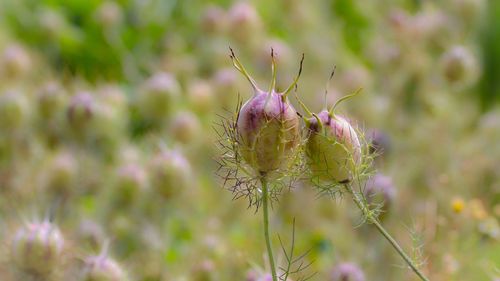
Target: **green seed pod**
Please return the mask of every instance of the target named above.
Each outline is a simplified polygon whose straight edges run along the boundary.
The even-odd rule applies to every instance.
[[[296,77],[293,82],[284,92],[280,93],[275,91],[276,78],[276,70],[274,56],[272,51],[272,69],[273,75],[271,84],[269,90],[266,92],[258,88],[254,80],[249,75],[232,51],[231,57],[235,66],[250,82],[254,91],[253,97],[244,104],[239,111],[236,125],[239,148],[241,155],[248,165],[258,174],[264,174],[278,170],[287,167],[291,162],[300,141],[300,125],[299,118],[295,109],[289,102],[287,97],[290,91],[295,87],[301,72],[302,66],[302,61],[301,61],[299,73]]]
[[[335,107],[343,101],[352,97],[359,93],[359,89],[356,93],[344,97],[337,101],[330,111],[324,110],[317,114],[312,114],[299,99],[299,103],[308,114],[314,116],[305,120],[309,133],[306,146],[309,167],[314,179],[324,181],[333,181],[339,183],[346,183],[351,181],[356,169],[361,162],[361,144],[357,133],[348,120],[341,116],[334,114]]]
[[[64,244],[64,240],[62,234],[56,226],[48,221],[38,223],[30,223],[18,230],[13,240],[11,256],[14,263],[17,268],[26,273],[39,277],[49,277],[59,264],[61,259]]]
[[[333,180],[340,183],[351,181],[356,165],[360,164],[361,146],[356,132],[347,120],[341,116],[333,115],[325,110],[316,115],[316,117],[310,119],[308,126],[310,134],[307,143],[307,153],[311,170],[314,176],[322,180]]]
[[[129,279],[126,273],[117,262],[110,258],[105,255],[100,255],[98,256],[92,256],[85,259],[83,273],[80,279],[82,281],[125,281]]]

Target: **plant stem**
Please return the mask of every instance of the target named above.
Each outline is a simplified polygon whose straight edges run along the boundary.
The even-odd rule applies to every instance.
[[[269,213],[268,208],[269,202],[268,204],[269,199],[268,184],[266,177],[262,176],[261,178],[262,192],[263,219],[264,225],[264,234],[266,242],[267,249],[270,267],[271,267],[272,281],[278,281],[274,260],[272,248],[269,233]]]
[[[374,215],[370,211],[368,207],[365,203],[353,189],[351,185],[348,183],[344,185],[348,191],[352,196],[355,203],[358,207],[363,213],[366,217],[369,222],[376,226],[377,229],[393,247],[422,281],[430,281],[417,267],[408,255],[404,251],[394,238],[389,234]]]

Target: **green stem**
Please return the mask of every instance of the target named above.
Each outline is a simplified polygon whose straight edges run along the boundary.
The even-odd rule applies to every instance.
[[[349,193],[353,196],[353,200],[358,207],[363,213],[366,217],[369,222],[376,226],[377,229],[386,239],[393,247],[422,281],[430,281],[418,268],[411,259],[404,251],[394,238],[390,235],[380,223],[376,217],[371,213],[368,207],[364,202],[353,189],[350,184],[344,184]]]
[[[269,202],[268,204],[269,198],[268,185],[266,177],[262,176],[261,178],[262,192],[263,219],[264,221],[264,234],[266,242],[267,249],[270,267],[271,267],[272,281],[278,281],[276,271],[271,243],[269,233],[269,212],[268,208]]]

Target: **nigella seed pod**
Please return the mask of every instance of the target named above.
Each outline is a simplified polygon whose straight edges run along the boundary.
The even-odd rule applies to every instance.
[[[292,83],[284,92],[280,93],[275,91],[276,78],[276,70],[274,56],[274,52],[271,53],[272,59],[272,71],[273,75],[271,84],[268,91],[266,92],[258,88],[254,80],[249,75],[231,50],[231,57],[235,66],[250,82],[254,91],[254,96],[242,106],[238,114],[236,125],[238,137],[239,151],[246,162],[256,172],[260,174],[264,174],[275,171],[288,166],[291,161],[300,141],[300,126],[299,118],[295,109],[289,102],[287,96],[296,85],[301,73],[303,58],[302,58],[298,74]]]
[[[49,277],[56,268],[60,262],[64,244],[64,240],[62,235],[57,226],[47,221],[39,223],[30,223],[18,230],[13,240],[11,256],[16,267],[23,272],[39,277]]]
[[[309,131],[309,136],[306,144],[306,148],[310,170],[315,179],[326,181],[333,181],[339,183],[346,183],[351,181],[356,168],[361,163],[361,145],[357,133],[348,120],[343,117],[334,114],[334,110],[339,103],[359,93],[359,90],[355,93],[344,97],[337,101],[330,111],[324,110],[317,114],[313,114],[299,101],[302,106],[312,117],[305,120]]]
[[[352,263],[341,263],[333,269],[330,280],[333,281],[365,281],[365,277],[363,271],[356,265]]]
[[[92,256],[85,259],[83,273],[80,279],[82,281],[125,281],[129,279],[126,273],[118,263],[114,260],[108,257],[104,254],[97,256]]]

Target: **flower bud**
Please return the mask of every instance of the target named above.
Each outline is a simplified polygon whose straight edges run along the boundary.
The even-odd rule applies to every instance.
[[[223,107],[227,108],[233,105],[236,101],[236,95],[238,82],[237,79],[237,73],[232,69],[228,68],[224,68],[217,71],[214,76],[213,79],[214,86],[217,100],[221,102]]]
[[[290,91],[294,88],[299,78],[302,67],[302,60],[299,73],[290,87],[282,93],[275,92],[276,74],[276,70],[274,58],[274,54],[272,52],[272,62],[273,76],[270,89],[266,92],[258,88],[254,80],[250,77],[237,58],[232,54],[233,62],[235,66],[250,82],[254,91],[254,96],[242,106],[239,112],[236,126],[237,126],[238,141],[241,155],[248,165],[254,169],[254,171],[260,174],[264,174],[278,170],[286,167],[290,164],[300,140],[300,129],[299,118],[295,109],[289,102],[287,96]]]
[[[38,106],[38,112],[41,118],[46,119],[44,120],[50,119],[57,115],[62,109],[64,105],[65,100],[65,96],[63,90],[60,85],[55,82],[50,82],[45,85],[42,90],[38,92],[37,98]]]
[[[93,118],[95,114],[96,107],[96,103],[94,98],[91,93],[87,92],[80,92],[75,95],[71,99],[67,113],[69,122],[72,127],[77,130],[81,129],[85,127],[90,123]]]
[[[56,194],[60,194],[67,195],[71,190],[72,184],[74,183],[77,172],[78,166],[77,160],[76,160],[74,155],[69,151],[63,151],[55,155],[51,162],[47,175],[47,181],[46,183],[49,190]]]
[[[0,94],[0,129],[3,131],[16,131],[20,129],[25,123],[27,118],[28,112],[28,104],[26,99],[22,93],[17,91],[8,91]]]
[[[333,281],[364,281],[365,277],[363,271],[356,265],[352,263],[342,263],[338,265],[332,271],[330,280]]]
[[[205,32],[212,33],[219,33],[225,28],[226,24],[226,15],[224,9],[218,6],[214,5],[209,5],[205,10],[201,20],[201,27]]]
[[[170,113],[180,95],[180,87],[176,79],[168,73],[161,72],[156,74],[146,81],[140,94],[137,101],[137,105],[140,112],[145,118],[150,120],[163,119]]]
[[[441,56],[441,63],[443,74],[446,80],[451,83],[462,82],[470,80],[474,76],[477,69],[476,61],[474,56],[469,50],[462,46],[455,46]]]
[[[84,263],[84,267],[82,276],[81,281],[124,281],[128,280],[127,274],[116,261],[104,255],[97,256],[92,256],[85,259]]]
[[[211,84],[206,81],[199,80],[194,82],[189,85],[188,90],[188,96],[189,102],[195,112],[200,113],[207,113],[213,110],[214,103],[215,101],[214,96],[214,92]]]
[[[151,168],[152,176],[152,185],[160,194],[166,198],[172,197],[174,194],[178,194],[188,187],[190,178],[192,173],[191,166],[187,159],[179,152],[174,150],[167,151],[163,151],[153,159]]]
[[[237,40],[243,41],[251,39],[259,29],[261,25],[261,19],[256,9],[249,3],[245,1],[238,1],[231,7],[228,13],[228,17],[230,32]]]
[[[15,44],[13,44],[6,47],[3,53],[0,63],[1,69],[6,72],[8,77],[17,77],[27,73],[31,69],[32,62],[30,57],[24,48]]]
[[[12,246],[12,259],[16,267],[22,271],[40,277],[49,277],[59,264],[63,249],[64,241],[62,234],[56,226],[48,221],[38,223],[30,223],[24,227],[18,230],[14,238]]]
[[[188,111],[184,111],[177,114],[174,118],[172,122],[171,129],[171,134],[174,138],[176,140],[180,142],[185,144],[192,143],[196,140],[199,135],[201,130],[201,126],[199,121],[196,115]]]
[[[95,18],[97,22],[101,24],[105,27],[110,27],[114,26],[118,24],[122,21],[123,15],[122,9],[119,4],[113,1],[104,1],[98,8],[95,13]]]
[[[134,199],[138,197],[139,192],[147,188],[147,175],[145,169],[138,165],[134,163],[129,163],[121,166],[117,169],[116,173],[115,186],[117,191],[115,194],[113,199],[124,204],[130,204]]]
[[[310,168],[314,178],[322,180],[332,180],[339,183],[343,183],[351,181],[356,167],[361,162],[361,145],[355,130],[345,118],[324,110],[311,119],[307,123],[310,134],[306,145]]]

